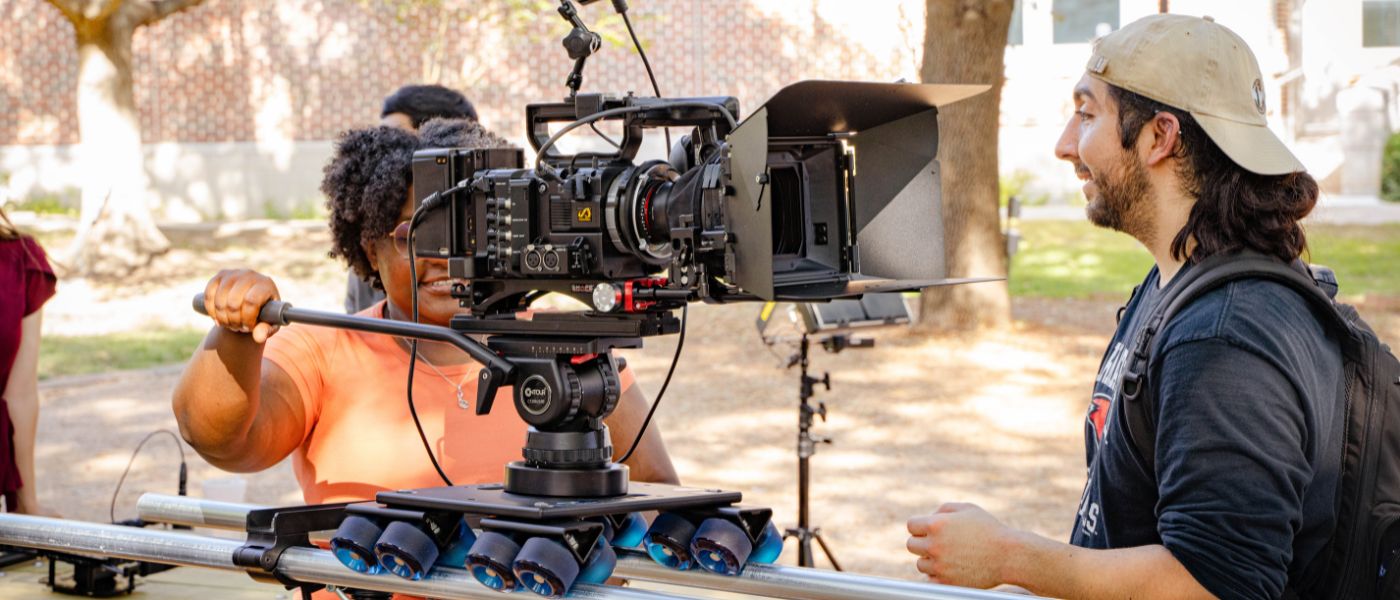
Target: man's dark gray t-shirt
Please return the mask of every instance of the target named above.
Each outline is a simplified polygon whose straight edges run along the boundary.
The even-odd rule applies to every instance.
[[[1158,270],[1153,268],[1127,307],[1102,362],[1086,420],[1088,479],[1070,543],[1088,548],[1120,548],[1163,544],[1207,590],[1222,598],[1280,598],[1287,583],[1315,556],[1332,531],[1342,436],[1342,379],[1340,347],[1301,296],[1280,284],[1262,280],[1239,280],[1211,291],[1184,308],[1157,336],[1158,357],[1147,375],[1155,393],[1156,473],[1149,471],[1122,430],[1118,391],[1134,341],[1165,290],[1158,290]]]

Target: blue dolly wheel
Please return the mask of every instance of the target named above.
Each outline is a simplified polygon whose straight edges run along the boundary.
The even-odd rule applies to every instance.
[[[727,576],[737,576],[741,572],[753,549],[753,545],[748,536],[738,525],[720,518],[711,518],[704,521],[698,529],[690,544],[695,562],[708,571]]]
[[[521,547],[508,536],[497,532],[485,531],[479,535],[469,551],[466,560],[466,567],[472,574],[474,578],[490,589],[505,592],[515,591],[517,583],[511,567]]]
[[[580,572],[580,565],[573,555],[557,541],[547,538],[537,537],[526,540],[515,560],[513,570],[516,578],[521,585],[541,596],[552,598],[559,598],[566,594]]]
[[[771,520],[764,529],[758,540],[756,545],[748,560],[748,564],[772,564],[778,559],[784,547],[783,537]]]
[[[466,563],[467,555],[476,540],[476,535],[463,518],[459,523],[458,528],[452,539],[442,551],[437,561],[438,564],[461,569]]]
[[[437,560],[440,550],[432,538],[416,525],[402,521],[396,521],[389,524],[375,546],[375,553],[382,567],[392,573],[406,579],[417,580],[422,578]]]
[[[370,519],[357,515],[349,515],[341,523],[330,543],[333,554],[343,565],[357,572],[374,575],[380,573],[381,567],[373,551],[375,544],[383,532],[380,526]]]
[[[607,540],[600,538],[578,577],[576,583],[604,584],[612,574],[617,564],[617,556],[612,546]]]
[[[611,540],[613,546],[623,548],[634,548],[640,546],[647,531],[647,523],[640,513],[629,513],[622,523],[615,531]]]
[[[654,521],[644,537],[644,545],[649,556],[656,562],[664,566],[679,570],[687,570],[692,566],[690,542],[696,531],[695,526],[689,520],[672,513],[661,513]]]

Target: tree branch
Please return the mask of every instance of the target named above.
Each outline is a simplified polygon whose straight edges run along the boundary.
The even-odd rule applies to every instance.
[[[128,2],[133,12],[132,16],[138,27],[150,24],[187,9],[201,4],[204,0],[141,0]]]
[[[49,3],[60,11],[63,15],[67,19],[76,26],[76,25],[86,18],[82,16],[82,7],[78,4],[77,0],[48,0]]]

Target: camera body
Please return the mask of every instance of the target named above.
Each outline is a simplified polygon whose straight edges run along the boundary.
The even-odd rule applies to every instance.
[[[441,209],[428,213],[417,228],[415,250],[418,255],[448,259],[451,276],[470,281],[453,292],[475,317],[519,311],[541,292],[563,293],[585,301],[597,314],[669,310],[686,301],[785,300],[814,301],[945,284],[938,172],[938,106],[977,93],[981,87],[808,81],[786,87],[738,125],[738,101],[731,97],[657,99],[580,94],[561,103],[533,104],[526,109],[531,143],[538,154],[536,167],[525,166],[523,152],[513,149],[434,149],[417,152],[413,165],[415,202],[446,194]],[[606,120],[619,120],[624,135],[614,152],[565,155],[552,152],[551,124]],[[634,161],[644,134],[659,128],[690,128],[666,160]]]

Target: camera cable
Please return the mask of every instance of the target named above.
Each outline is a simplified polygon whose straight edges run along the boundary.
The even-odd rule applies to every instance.
[[[662,97],[652,67],[636,34],[627,12],[628,8],[625,0],[614,0],[614,7],[621,16],[637,51],[642,61],[657,99]],[[668,128],[663,128],[668,153],[670,151],[672,144]]]
[[[109,521],[117,524],[115,517],[115,505],[120,491],[137,457],[145,445],[156,435],[165,434],[171,437],[180,453],[180,461],[178,485],[178,495],[183,496],[187,495],[187,476],[188,472],[183,445],[178,435],[168,429],[160,429],[148,433],[137,445],[115,487],[109,507]],[[131,523],[138,523],[139,519]]]
[[[545,160],[549,149],[553,147],[560,138],[577,128],[611,117],[630,113],[688,107],[709,109],[719,112],[726,120],[732,130],[737,128],[737,121],[731,112],[721,104],[691,100],[676,100],[644,105],[627,106],[601,111],[570,123],[549,137],[537,150],[535,170],[537,174],[556,180],[561,178]]]
[[[638,432],[628,451],[616,462],[621,464],[626,462],[637,448],[665,394],[676,368],[684,343],[686,335],[686,326],[688,319],[688,303],[682,306],[682,314],[678,341],[671,365],[661,387]]]
[[[466,188],[460,184],[450,189],[432,194],[423,201],[410,219],[408,234],[408,257],[410,268],[412,322],[417,323],[419,318],[418,280],[416,266],[416,249],[415,238],[416,228],[427,213],[435,209],[450,196]],[[418,415],[413,397],[413,383],[418,355],[418,339],[409,338],[410,362],[408,369],[406,394],[409,409],[421,441],[433,467],[446,486],[454,485],[440,465],[427,438]]]
[[[612,146],[617,149],[621,149],[620,143],[616,141],[599,129],[598,128],[596,123],[590,123],[590,128],[602,139]]]

